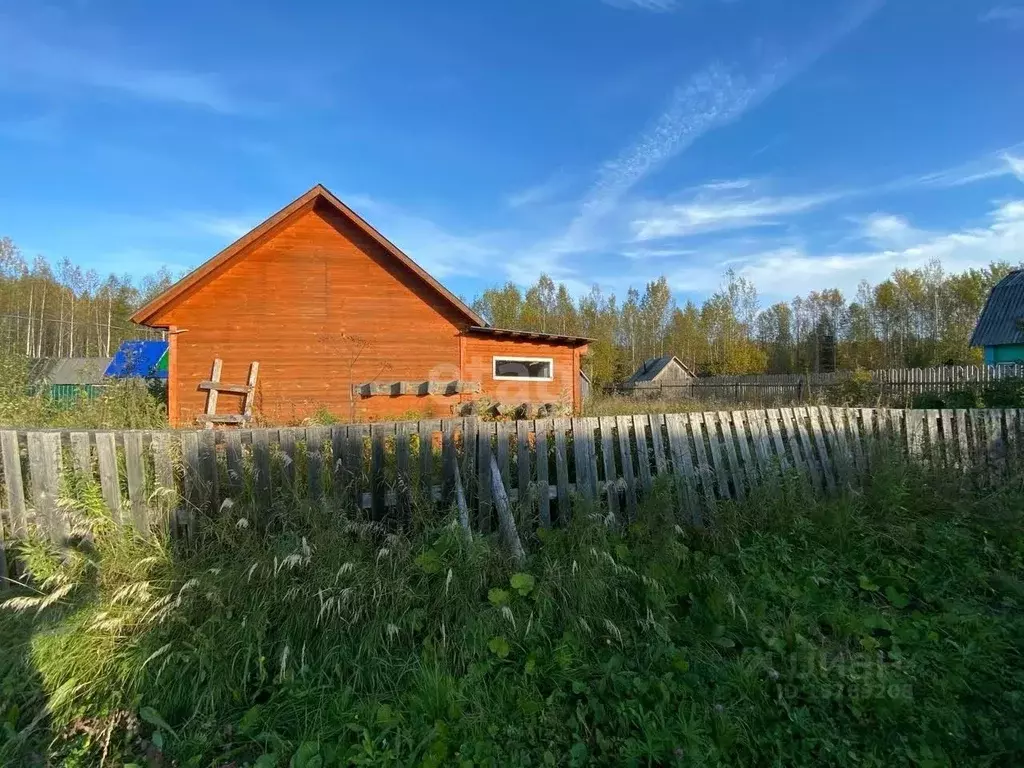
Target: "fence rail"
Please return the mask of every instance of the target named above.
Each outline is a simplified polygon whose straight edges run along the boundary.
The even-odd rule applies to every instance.
[[[249,515],[300,499],[330,499],[368,509],[374,519],[408,514],[414,502],[450,503],[459,484],[480,531],[493,530],[491,455],[510,499],[518,503],[519,522],[527,528],[565,523],[571,514],[571,496],[605,501],[615,514],[629,520],[658,477],[671,477],[676,506],[697,523],[723,499],[743,499],[758,486],[795,472],[820,493],[832,493],[868,472],[874,444],[882,440],[921,461],[993,480],[1023,458],[1022,410],[905,410],[798,407],[756,410],[582,418],[492,423],[466,419],[291,429],[96,432],[0,431],[5,511],[0,543],[23,537],[32,525],[61,542],[69,532],[59,502],[62,492],[85,480],[94,483],[115,520],[144,534],[161,525],[186,536],[204,515],[225,512],[227,498]]]
[[[717,376],[667,383],[650,382],[611,387],[613,393],[659,398],[709,400],[728,402],[772,403],[801,402],[823,389],[853,379],[852,370],[827,373]],[[1007,379],[1024,377],[1024,364],[1003,365],[949,366],[929,368],[885,369],[870,371],[871,381],[877,386],[881,396],[911,396],[928,393],[942,393]]]

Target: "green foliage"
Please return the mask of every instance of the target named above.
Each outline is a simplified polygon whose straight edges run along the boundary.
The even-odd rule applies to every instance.
[[[1024,378],[1007,378],[987,383],[984,386],[951,391],[945,394],[927,393],[914,397],[912,408],[944,408],[959,409],[982,408],[1024,408]]]
[[[577,506],[571,526],[537,537],[522,571],[508,571],[505,557],[486,536],[467,541],[449,518],[422,516],[407,530],[388,529],[342,510],[300,505],[278,512],[265,528],[210,520],[190,546],[140,540],[94,515],[96,502],[83,488],[71,509],[91,535],[68,556],[42,541],[26,544],[27,566],[37,590],[17,593],[0,615],[0,765],[97,765],[106,747],[108,764],[207,766],[480,765],[906,765],[1019,764],[1024,757],[1024,657],[1024,492],[1019,483],[975,497],[949,481],[882,461],[864,492],[824,503],[789,485],[759,492],[744,504],[720,504],[712,528],[691,531],[677,526],[666,500],[672,489],[658,488],[630,526],[608,528],[601,511]]]

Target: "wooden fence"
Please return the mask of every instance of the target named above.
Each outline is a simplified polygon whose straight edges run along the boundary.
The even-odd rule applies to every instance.
[[[852,379],[851,370],[828,373],[716,376],[662,384],[656,382],[613,387],[615,393],[670,400],[690,399],[734,403],[793,403],[807,401],[824,389]],[[883,369],[870,371],[871,381],[876,385],[878,396],[884,401],[896,398],[906,400],[916,395],[930,393],[941,394],[954,390],[983,386],[994,381],[1024,377],[1024,364],[1003,365],[949,366],[929,368]]]
[[[237,507],[247,515],[299,500],[327,498],[368,509],[374,519],[408,512],[415,503],[450,501],[459,485],[475,515],[473,525],[483,533],[493,529],[491,455],[525,528],[564,523],[571,513],[571,496],[604,501],[615,515],[630,519],[659,476],[671,477],[678,509],[698,524],[722,499],[743,499],[757,486],[796,472],[819,492],[830,493],[855,482],[868,468],[877,441],[887,441],[907,455],[932,464],[994,480],[1023,457],[1020,410],[903,410],[802,407],[741,411],[562,419],[492,423],[468,419],[289,429],[94,432],[0,431],[5,506],[1,540],[23,537],[32,524],[60,542],[69,530],[58,501],[68,484],[93,481],[115,520],[147,534],[156,525],[186,532],[204,516]]]

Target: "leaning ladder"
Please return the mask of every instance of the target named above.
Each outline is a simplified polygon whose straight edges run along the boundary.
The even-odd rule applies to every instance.
[[[220,383],[222,360],[216,357],[213,363],[211,379],[200,383],[198,389],[207,391],[207,400],[205,414],[197,417],[197,421],[203,423],[205,429],[212,429],[215,424],[244,424],[250,421],[252,417],[252,408],[259,367],[259,363],[255,361],[250,364],[247,384],[241,385]],[[241,414],[216,414],[218,396],[220,392],[245,395]]]

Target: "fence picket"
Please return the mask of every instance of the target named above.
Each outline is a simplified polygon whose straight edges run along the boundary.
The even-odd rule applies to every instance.
[[[556,478],[559,521],[564,524],[568,522],[571,516],[569,496],[568,462],[566,452],[566,432],[568,425],[568,420],[563,418],[554,419],[553,427],[554,431]]]
[[[636,415],[632,417],[634,444],[639,472],[640,482],[645,493],[649,493],[652,486],[652,476],[650,466],[650,450],[647,438],[647,427],[650,421],[646,415]]]
[[[663,436],[664,416],[657,414],[653,414],[649,416],[649,421],[651,433],[651,439],[654,456],[655,468],[655,475],[660,476],[666,474],[667,470],[667,463]]]
[[[5,492],[7,509],[10,516],[10,532],[12,540],[22,538],[27,534],[27,527],[28,523],[23,481],[21,455],[17,431],[3,430],[0,434],[0,451],[2,451]]]
[[[725,451],[728,459],[729,467],[728,475],[731,479],[732,483],[733,494],[736,498],[741,500],[746,497],[743,479],[743,470],[738,461],[736,445],[738,437],[734,432],[732,421],[728,412],[720,410],[717,414],[717,419],[724,439]]]
[[[628,522],[636,519],[638,508],[635,479],[630,444],[630,426],[632,419],[625,416],[616,416],[619,449],[623,476],[627,516]]]
[[[587,434],[587,427],[582,418],[574,418],[570,421],[573,440],[573,448],[575,475],[575,489],[577,494],[589,500],[593,500],[593,487],[589,475],[590,467]],[[592,443],[592,432],[590,440]]]
[[[165,533],[173,533],[172,524],[172,512],[178,505],[177,486],[175,475],[172,437],[172,433],[160,431],[152,433],[150,447],[154,470],[154,484],[155,492],[154,496],[159,516],[158,522],[160,530]]]
[[[806,407],[806,411],[811,434],[818,460],[818,464],[828,492],[833,493],[837,488],[832,462],[827,450],[825,438],[821,423],[818,414],[817,407]]]
[[[695,451],[696,463],[701,489],[709,510],[715,510],[715,495],[712,483],[712,472],[709,466],[703,431],[703,419],[700,413],[692,413],[689,418],[689,422]]]
[[[699,505],[695,482],[696,477],[686,431],[685,421],[681,414],[669,414],[665,416],[673,473],[675,480],[680,509],[684,516],[689,509],[689,522],[696,522],[700,520]]]
[[[796,472],[806,477],[810,478],[809,469],[803,457],[801,450],[799,437],[796,432],[795,420],[792,408],[779,408],[780,419],[785,431],[786,438],[784,442],[788,445],[789,451],[789,457]]]
[[[85,481],[90,482],[94,481],[93,475],[90,438],[89,433],[81,432],[72,432],[69,436],[74,470],[78,477]]]
[[[29,473],[36,524],[52,542],[63,543],[67,533],[67,526],[62,517],[57,503],[60,491],[61,450],[59,433],[49,433],[29,432],[27,438]]]
[[[531,497],[531,474],[529,440],[532,422],[520,421],[516,423],[517,450],[516,454],[518,503],[522,511],[529,509],[531,520],[534,503]]]
[[[701,414],[701,418],[704,423],[708,438],[708,445],[710,453],[710,461],[717,480],[718,490],[723,499],[731,498],[730,489],[723,456],[723,450],[718,436],[717,421],[717,414],[709,412]]]
[[[122,520],[122,505],[115,438],[114,433],[104,432],[95,435],[101,493],[115,523],[121,524]]]
[[[149,514],[146,496],[146,485],[142,434],[138,432],[125,432],[124,437],[124,449],[129,500],[133,525],[138,534],[148,535],[150,525]]]
[[[551,420],[537,420],[535,428],[536,450],[536,462],[538,514],[539,522],[541,527],[547,529],[551,528],[550,501],[548,434],[551,428]]]

